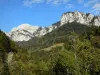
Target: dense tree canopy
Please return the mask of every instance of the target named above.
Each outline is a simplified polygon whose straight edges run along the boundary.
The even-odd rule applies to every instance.
[[[2,62],[3,67],[1,72],[0,73],[2,75],[10,75],[9,69],[7,61],[8,59],[7,60],[8,56],[8,53],[11,52],[15,52],[16,50],[14,42],[9,39],[6,35],[5,33],[0,30],[0,60],[1,58],[0,65]]]
[[[86,26],[77,24],[78,23],[72,23],[72,26],[71,24],[67,24],[68,26],[65,25],[44,36],[40,38],[35,38],[27,42],[28,43],[24,42],[16,43],[20,46],[18,47],[17,48],[17,52],[13,57],[13,61],[9,67],[9,71],[11,75],[100,75],[100,27],[91,26],[91,27]],[[3,35],[1,36],[0,37],[1,42],[0,44],[0,48],[1,52],[5,52],[7,53],[10,51],[15,51],[15,47],[16,49],[14,42],[12,42],[6,37],[4,33],[1,32],[0,35]],[[8,46],[10,47],[5,47]],[[77,26],[79,27],[76,27]]]

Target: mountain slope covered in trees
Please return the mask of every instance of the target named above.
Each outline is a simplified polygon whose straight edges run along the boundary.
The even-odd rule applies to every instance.
[[[8,63],[9,63],[9,59],[8,58],[10,53],[18,51],[17,50],[15,44],[15,43],[8,38],[5,33],[0,30],[0,75],[10,75]]]
[[[66,38],[70,35],[70,32],[74,32],[80,35],[83,33],[87,32],[87,31],[91,30],[92,27],[88,26],[87,25],[74,22],[72,23],[67,23],[60,27],[59,27],[51,32],[47,34],[40,38],[36,37],[26,42],[18,42],[18,43],[21,47],[28,48],[40,48],[38,47],[42,48],[40,47],[44,48],[42,47],[47,47],[52,45],[56,43],[63,42],[65,42]]]
[[[12,62],[8,65],[9,75],[100,75],[100,27],[93,26],[88,26],[81,24],[73,22],[74,23],[68,23],[51,32],[40,38],[38,38],[36,37],[27,42],[17,42],[16,44],[17,48],[17,51],[13,56]],[[0,73],[4,71],[3,70],[0,65]],[[4,75],[8,75],[7,73]],[[0,47],[2,48],[1,45]],[[0,35],[1,37],[1,33]],[[1,60],[0,62],[1,64]]]

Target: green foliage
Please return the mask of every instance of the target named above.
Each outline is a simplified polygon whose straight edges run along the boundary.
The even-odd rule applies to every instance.
[[[8,69],[11,75],[100,75],[100,27],[94,27],[96,26],[90,27],[86,26],[81,24],[81,25],[77,23],[71,23],[67,24],[66,24],[50,33],[49,33],[44,36],[40,38],[34,38],[31,40],[27,42],[20,42],[16,43],[20,45],[19,46],[18,48],[14,43],[14,42],[9,40],[10,45],[8,45],[11,50],[11,51],[16,52],[16,48],[17,49],[17,53],[15,53],[13,57],[13,61],[8,67]],[[3,34],[2,32],[2,37],[0,37],[2,43],[0,43],[0,49],[5,51],[3,52],[7,53],[9,51],[5,50],[6,48],[6,44],[1,44],[4,43],[8,40],[4,41],[3,38]],[[2,70],[1,67],[0,70]],[[61,44],[63,45],[58,45]],[[2,64],[1,62],[0,64]],[[22,48],[23,47],[25,48]],[[7,71],[7,68],[6,69]]]
[[[13,51],[11,52],[16,51],[15,44],[15,43],[8,38],[5,34],[6,33],[3,33],[0,29],[0,52],[9,52]]]
[[[16,51],[14,42],[11,41],[5,34],[6,33],[3,33],[0,29],[0,58],[1,62],[0,60],[0,66],[2,63],[3,67],[2,65],[0,74],[3,75],[10,75],[9,69],[8,65],[7,60],[8,55],[6,55],[10,52],[12,52]]]
[[[72,23],[68,23],[56,29],[51,32],[40,38],[36,38],[38,37],[32,39],[27,42],[18,42],[18,45],[21,47],[26,48],[24,49],[28,48],[26,49],[32,48],[30,49],[35,48],[33,49],[40,48],[40,49],[43,48],[48,47],[54,44],[59,43],[66,42],[66,38],[70,35],[71,32],[74,32],[80,35],[81,34],[85,32],[90,30],[90,27],[83,24],[78,23],[74,22]]]
[[[64,51],[60,52],[60,54],[58,60],[57,59],[56,64],[53,69],[54,69],[54,75],[76,75],[78,74],[75,74],[76,68],[75,69],[76,63],[75,62],[74,53],[72,52],[67,51]]]

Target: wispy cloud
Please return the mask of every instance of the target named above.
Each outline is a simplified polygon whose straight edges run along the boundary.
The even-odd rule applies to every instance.
[[[96,14],[96,15],[100,15],[100,0],[90,0],[86,3],[84,3],[84,7],[85,7],[89,8],[88,7],[90,8],[90,12]]]
[[[67,3],[69,0],[52,0],[52,2],[54,5]]]
[[[96,3],[93,7],[92,6],[93,12],[95,12],[95,14],[99,14],[100,16],[100,3]]]
[[[28,6],[30,6],[35,3],[42,3],[44,1],[42,0],[24,0],[23,3],[23,5]]]
[[[84,7],[87,7],[92,5],[100,1],[98,0],[91,0],[86,3],[84,3]]]
[[[74,7],[74,5],[72,4],[68,4],[64,7],[67,9],[75,8]]]
[[[64,4],[68,2],[69,1],[71,0],[24,0],[23,4],[26,6],[30,6],[35,3],[44,3],[56,5],[60,4]]]
[[[83,3],[85,1],[83,0],[77,0],[79,4]]]
[[[63,5],[65,7],[65,9],[72,9],[72,8],[75,8],[75,6],[73,2],[72,3],[70,3],[72,0],[24,0],[23,4],[24,6],[32,7],[33,4],[45,3],[44,4],[51,4],[51,5]],[[83,4],[83,7],[88,8],[89,7],[90,12],[92,12],[92,13],[96,13],[96,14],[99,13],[100,14],[100,0],[87,0],[87,2],[85,0],[76,0],[77,4]],[[70,4],[69,3],[70,3]]]
[[[47,0],[47,4],[48,3],[52,2],[52,0]]]

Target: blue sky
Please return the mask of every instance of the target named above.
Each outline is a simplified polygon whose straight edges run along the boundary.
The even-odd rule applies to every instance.
[[[28,24],[42,26],[47,26],[51,25],[51,24],[56,22],[59,21],[62,14],[62,13],[70,11],[79,11],[87,13],[91,13],[96,15],[100,15],[100,0],[0,0],[0,29],[6,32],[8,32],[13,28],[19,26],[21,24]]]

